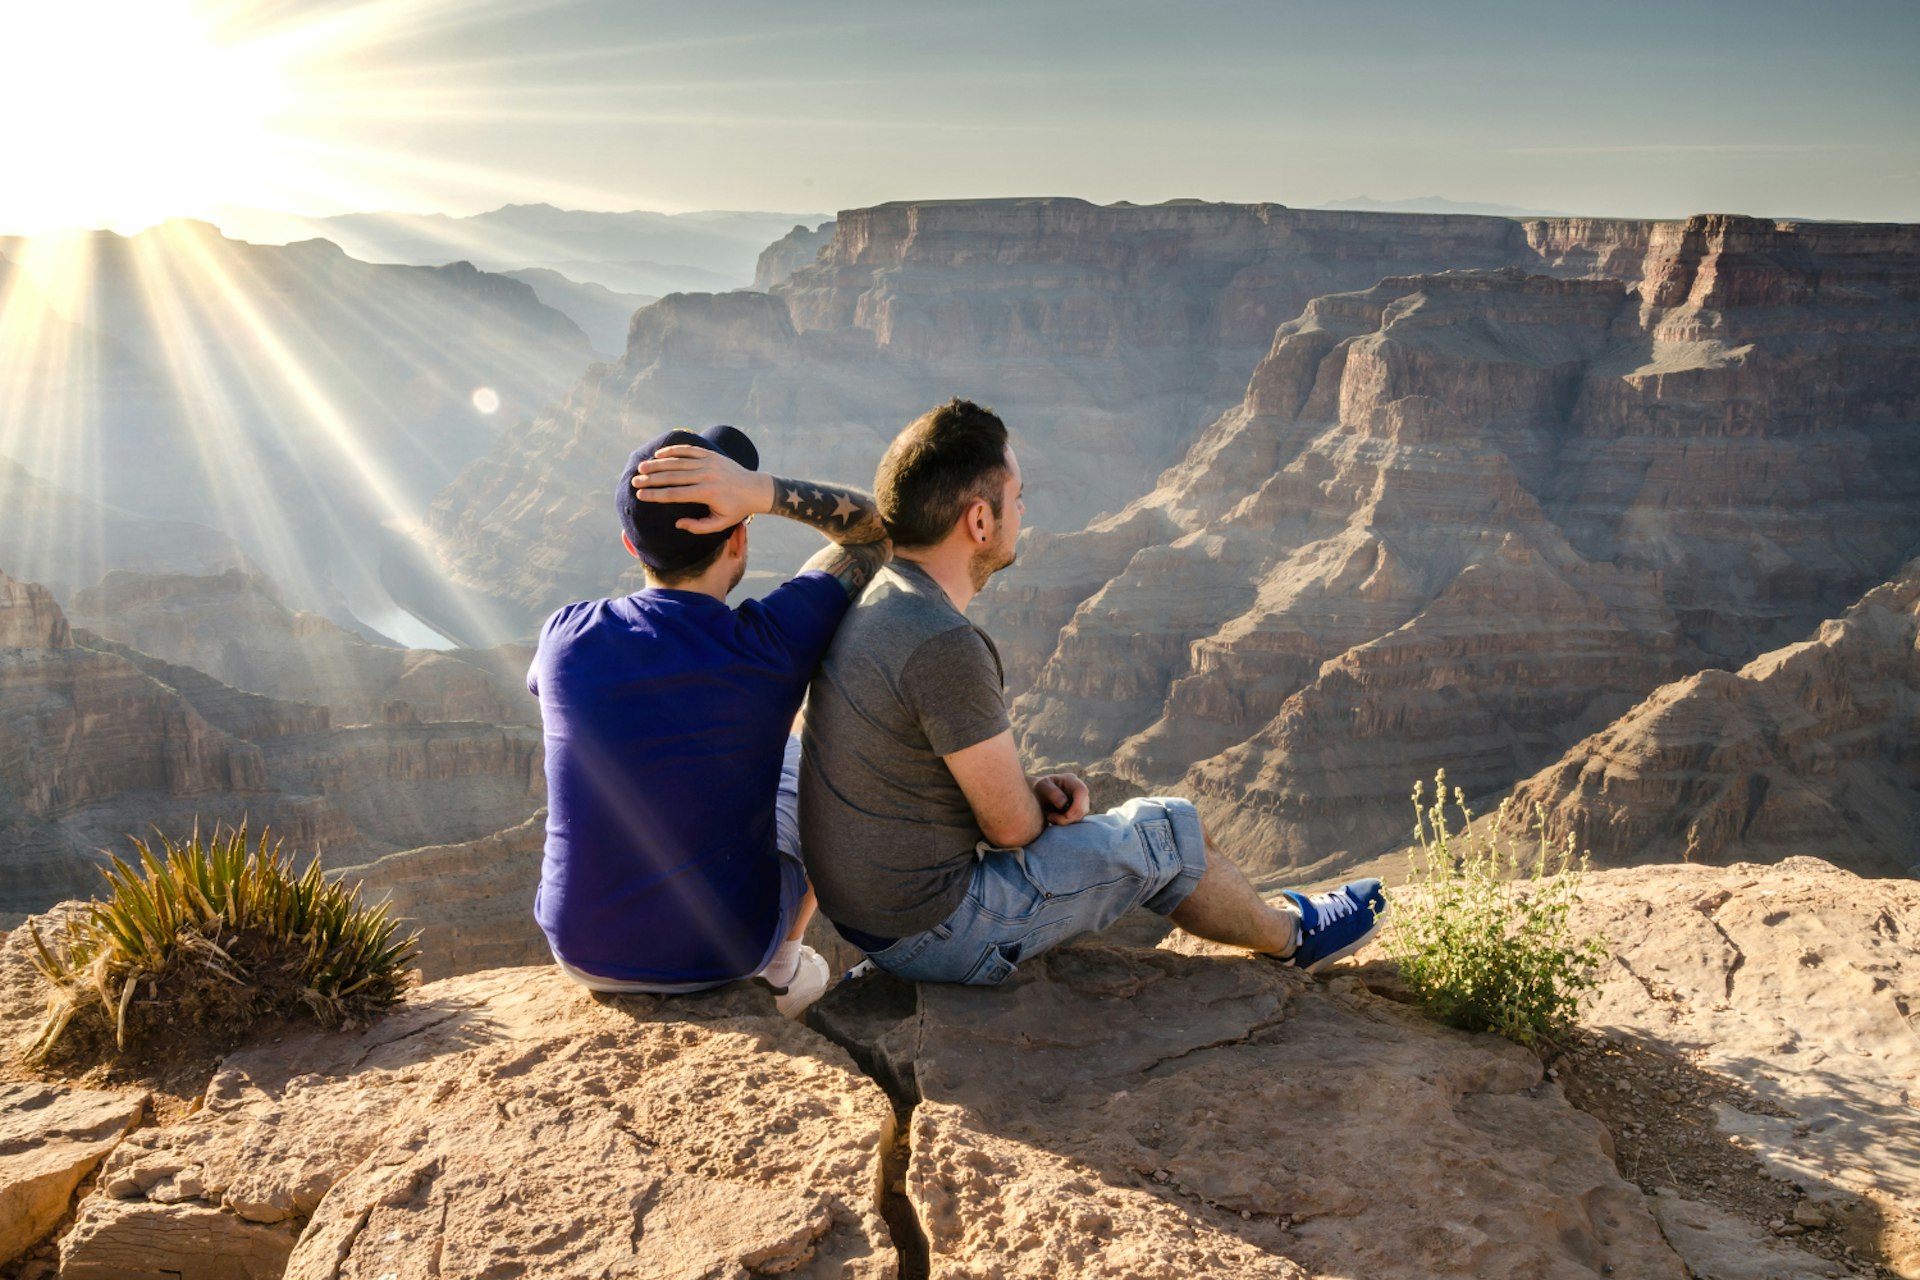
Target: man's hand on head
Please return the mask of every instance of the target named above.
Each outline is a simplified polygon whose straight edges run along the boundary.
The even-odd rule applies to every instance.
[[[1048,824],[1057,826],[1075,823],[1085,818],[1090,810],[1090,792],[1083,780],[1070,772],[1043,776],[1033,780],[1032,787]]]
[[[773,476],[748,470],[721,453],[689,445],[673,444],[660,449],[654,456],[640,463],[631,483],[640,502],[700,503],[710,508],[707,517],[687,517],[676,522],[678,528],[694,533],[709,533],[727,530],[752,515],[771,511],[774,498]]]

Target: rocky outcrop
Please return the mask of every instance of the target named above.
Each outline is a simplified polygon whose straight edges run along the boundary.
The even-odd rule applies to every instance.
[[[795,225],[792,230],[762,251],[757,262],[752,289],[764,292],[784,282],[797,271],[811,265],[817,260],[820,250],[832,240],[836,224],[829,220],[810,230],[803,224]]]
[[[1920,561],[1915,561],[1805,641],[1765,654],[1736,671],[1708,670],[1662,687],[1613,724],[1577,744],[1564,757],[1521,784],[1514,795],[1523,816],[1544,809],[1547,831],[1556,841],[1569,835],[1605,863],[1770,859],[1806,849],[1865,874],[1920,875]]]
[[[1255,870],[1335,866],[1405,839],[1407,789],[1442,766],[1472,795],[1503,789],[1541,768],[1665,681],[1797,639],[1900,563],[1920,540],[1920,443],[1908,428],[1920,342],[1920,239],[1908,228],[1828,229],[1703,217],[1646,237],[1643,292],[1606,279],[1567,280],[1503,270],[1391,278],[1364,292],[1320,298],[1278,331],[1241,404],[1214,424],[1147,497],[1078,534],[1036,538],[978,606],[988,631],[1005,637],[1018,726],[1030,755],[1107,766],[1149,788],[1197,794],[1219,839]],[[1572,252],[1536,226],[1542,251]]]
[[[52,1230],[65,1216],[76,1188],[140,1117],[146,1101],[142,1094],[67,1088],[44,1083],[0,1083],[0,1266],[13,1261]]]
[[[1638,868],[1592,873],[1571,925],[1608,939],[1600,986],[1551,1067],[1502,1040],[1450,1031],[1375,993],[1399,986],[1371,948],[1318,982],[1285,967],[1126,922],[1115,933],[1030,960],[1003,988],[918,987],[876,975],[844,984],[814,1008],[809,1029],[777,1018],[765,992],[743,985],[692,998],[595,998],[544,967],[496,970],[427,985],[371,1026],[333,1034],[291,1026],[226,1058],[198,1106],[121,1138],[57,1241],[61,1276],[412,1274],[437,1257],[443,1274],[481,1274],[495,1264],[542,1277],[590,1273],[855,1275],[1288,1277],[1819,1276],[1867,1272],[1920,1277],[1920,1174],[1909,1142],[1920,1064],[1909,1028],[1920,889],[1797,857],[1772,866]],[[0,944],[0,1039],[10,1043],[40,1015],[40,992],[19,933]]]
[[[907,1192],[926,1234],[934,1275],[1058,1276],[1576,1276],[1610,1268],[1619,1275],[1684,1276],[1636,1191],[1612,1168],[1599,1127],[1543,1082],[1538,1060],[1504,1042],[1449,1033],[1343,979],[1324,986],[1266,960],[1080,945],[1025,965],[1013,986],[997,990],[923,986],[902,1023],[856,1018],[859,1003],[885,994],[854,987],[828,998],[821,1025],[860,1021],[892,1074],[909,1079],[915,1096]]]
[[[335,866],[329,874],[346,884],[359,886],[363,902],[387,902],[406,928],[421,933],[419,967],[427,981],[490,969],[544,963],[551,957],[548,945],[532,914],[544,847],[546,815],[544,808],[517,826],[471,841],[411,849],[387,855],[363,865]]]
[[[1920,1046],[1912,1027],[1920,1005],[1920,967],[1913,940],[1920,935],[1920,885],[1909,879],[1862,879],[1819,859],[1797,855],[1772,865],[1651,866],[1593,873],[1570,922],[1576,931],[1600,933],[1612,954],[1582,1021],[1630,1044],[1651,1047],[1711,1078],[1734,1080],[1749,1097],[1739,1106],[1716,1103],[1709,1118],[1723,1139],[1752,1153],[1780,1187],[1779,1214],[1798,1234],[1837,1232],[1863,1259],[1879,1258],[1896,1276],[1920,1277],[1920,1147],[1912,1141],[1920,1120]],[[1622,1163],[1646,1168],[1650,1185],[1667,1184],[1672,1175],[1643,1159],[1640,1139],[1630,1137],[1619,1153]],[[1669,1205],[1662,1217],[1714,1221],[1713,1213]],[[1674,1187],[1678,1197],[1715,1200],[1726,1188]],[[1768,1257],[1765,1247],[1748,1244],[1748,1262]],[[1627,1109],[1660,1101],[1629,1098]],[[1686,1253],[1680,1231],[1667,1234]],[[1690,1256],[1700,1275],[1710,1269]]]
[[[232,571],[210,576],[110,573],[97,586],[74,593],[68,611],[74,623],[120,644],[202,672],[234,688],[327,707],[334,725],[463,721],[537,726],[539,708],[524,684],[530,651],[518,645],[488,651],[407,649],[375,644],[323,617],[288,609],[264,577]]]
[[[0,838],[5,847],[7,871],[0,894],[0,910],[30,910],[92,888],[91,868],[76,859],[60,828],[99,804],[136,791],[174,802],[212,794],[259,790],[264,782],[259,748],[208,723],[177,691],[159,682],[123,658],[76,646],[65,618],[44,588],[0,576],[0,635],[12,643],[0,650]]]
[[[844,1052],[775,1013],[770,995],[741,987],[699,999],[597,998],[547,968],[502,970],[425,986],[368,1029],[357,1033],[288,1032],[283,1041],[230,1054],[194,1114],[167,1128],[140,1130],[117,1147],[59,1245],[61,1277],[203,1275],[209,1258],[226,1258],[224,1275],[296,1278],[388,1274],[484,1275],[509,1267],[521,1274],[764,1274],[890,1280],[895,1256],[879,1213],[881,1163],[894,1139],[894,1115],[883,1093],[853,1069]]]
[[[0,649],[64,649],[72,647],[73,641],[67,620],[48,590],[38,583],[21,582],[0,575]]]
[[[628,567],[605,496],[632,442],[687,423],[731,422],[754,434],[768,468],[867,485],[884,444],[912,415],[959,392],[995,406],[1012,426],[1028,482],[1030,523],[1040,529],[1071,530],[1138,497],[1211,421],[1234,405],[1281,324],[1318,296],[1414,271],[1512,266],[1574,275],[1606,266],[1631,275],[1646,256],[1647,224],[1567,223],[1538,231],[1502,218],[1291,210],[1271,205],[1096,206],[1073,199],[904,202],[842,213],[826,248],[765,295],[671,295],[636,316],[623,362],[590,370],[561,406],[472,465],[436,499],[421,540],[454,584],[500,603],[506,618],[465,622],[442,609],[433,620],[469,644],[523,635],[560,602],[608,594]],[[773,522],[755,528],[755,565],[777,580],[816,545]],[[430,611],[431,590],[398,587],[407,606]]]
[[[205,675],[108,642],[90,648],[84,629],[77,638],[44,589],[0,577],[0,635],[38,645],[0,648],[0,911],[21,913],[94,890],[106,850],[126,854],[128,833],[184,836],[222,824],[272,828],[300,858],[318,852],[331,861],[363,861],[391,851],[446,841],[474,839],[518,824],[543,802],[542,746],[537,728],[466,721],[331,728],[326,708],[239,692]]]

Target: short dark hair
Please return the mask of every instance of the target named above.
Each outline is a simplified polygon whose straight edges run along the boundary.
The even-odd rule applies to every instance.
[[[911,548],[926,547],[941,542],[974,499],[986,500],[997,518],[1001,513],[1001,491],[1008,476],[1006,427],[991,409],[957,397],[915,419],[893,439],[877,468],[875,483],[876,504],[896,546]]]
[[[723,537],[690,564],[677,566],[671,569],[647,567],[647,572],[652,579],[667,587],[675,587],[697,579],[715,563],[727,546],[727,539]],[[730,528],[721,532],[731,534]]]

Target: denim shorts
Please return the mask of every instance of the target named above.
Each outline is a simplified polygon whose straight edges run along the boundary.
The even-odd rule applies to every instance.
[[[774,812],[780,883],[780,915],[776,931],[770,938],[755,973],[766,967],[779,943],[792,931],[801,904],[809,891],[809,883],[802,858],[798,822],[798,781],[800,739],[796,733],[788,738],[776,794]],[[675,984],[645,984],[604,977],[576,968],[554,951],[554,959],[564,974],[575,982],[596,991],[623,993],[680,994],[709,990],[736,980]]]
[[[1166,915],[1176,910],[1198,883],[1206,867],[1205,843],[1199,820],[1190,800],[1146,797],[1065,826],[1050,826],[1025,849],[1004,850],[982,845],[965,898],[949,917],[928,931],[902,938],[870,957],[878,967],[906,980],[992,985],[1006,980],[1020,963],[1078,935],[1104,929],[1138,906]]]

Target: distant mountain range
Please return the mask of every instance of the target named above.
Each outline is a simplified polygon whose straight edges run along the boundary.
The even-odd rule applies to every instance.
[[[20,466],[0,468],[0,494],[31,495],[29,507],[11,506],[0,569],[72,589],[110,568],[226,568],[231,548],[195,535],[194,524],[220,531],[287,590],[290,605],[386,629],[376,568],[382,523],[410,519],[501,431],[545,408],[596,358],[586,336],[564,313],[541,303],[532,284],[468,266],[369,265],[320,240],[266,247],[229,240],[204,223],[175,221],[128,239],[105,232],[0,241],[0,293],[6,300],[0,371],[0,452]]]
[[[751,285],[759,252],[800,224],[811,226],[830,220],[831,214],[742,211],[711,211],[669,214],[640,210],[617,212],[564,210],[545,203],[512,205],[468,217],[376,211],[315,218],[257,209],[230,209],[215,220],[229,236],[266,245],[323,237],[362,261],[436,265],[463,259],[489,271],[544,268],[621,293],[656,296],[678,291],[717,291]]]
[[[1362,195],[1331,201],[1316,207],[1323,209],[1339,210],[1500,216],[1505,217],[1560,217],[1575,216],[1562,211],[1530,208],[1492,203],[1455,201],[1435,195],[1391,201],[1385,201]]]

